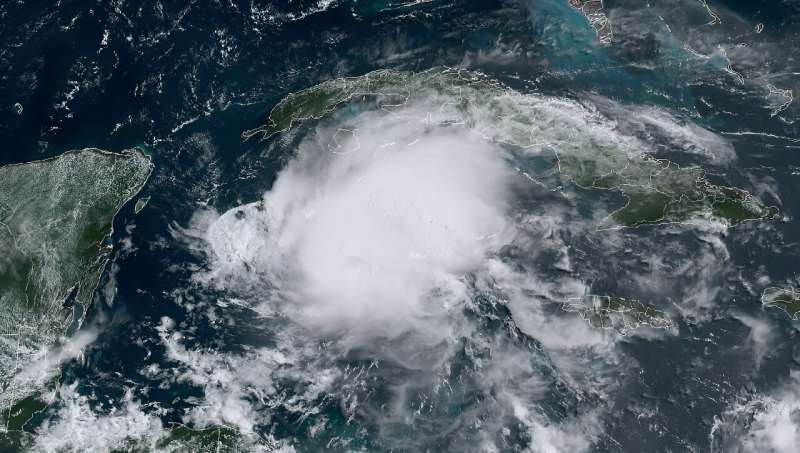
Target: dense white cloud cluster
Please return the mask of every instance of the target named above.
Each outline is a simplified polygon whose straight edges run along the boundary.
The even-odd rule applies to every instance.
[[[529,157],[558,156],[557,151],[588,156],[620,163],[634,162],[651,149],[632,120],[625,122],[571,101],[503,93],[491,100],[493,108],[473,110],[469,127],[464,127],[451,100],[433,97],[386,112],[367,112],[325,120],[300,141],[296,153],[261,200],[230,209],[220,215],[209,209],[199,212],[187,233],[209,258],[209,271],[197,274],[198,280],[225,291],[266,317],[288,320],[296,337],[333,344],[330,350],[295,354],[299,339],[277,359],[272,350],[251,350],[243,357],[227,357],[184,349],[175,333],[162,337],[172,359],[183,364],[182,378],[205,389],[207,399],[185,421],[199,424],[205,419],[234,425],[245,431],[253,429],[254,394],[294,411],[291,401],[270,400],[271,383],[279,373],[302,382],[315,373],[327,379],[313,387],[324,393],[344,382],[333,361],[312,370],[306,358],[354,352],[362,359],[381,361],[415,373],[396,387],[391,411],[375,420],[388,434],[399,420],[413,424],[413,394],[433,395],[450,385],[449,366],[462,344],[491,351],[491,359],[475,358],[474,373],[481,390],[493,395],[460,422],[481,424],[486,434],[481,449],[501,449],[506,425],[512,419],[526,428],[533,452],[586,451],[602,432],[603,405],[588,408],[579,415],[555,419],[541,411],[553,374],[574,394],[595,396],[602,402],[617,390],[631,363],[616,347],[619,338],[547,304],[590,293],[592,286],[580,278],[565,236],[602,234],[601,248],[629,248],[632,239],[617,231],[600,232],[576,212],[570,195],[545,187],[516,166]],[[733,159],[727,143],[654,109],[646,117],[646,129],[679,136],[682,151],[702,154],[720,163]],[[535,339],[545,352],[540,357],[530,349],[477,330],[464,313],[476,309],[476,293],[497,300],[511,313],[517,334]],[[376,410],[354,390],[341,403],[350,417]],[[603,107],[620,117],[634,113],[607,104]],[[699,290],[712,284],[702,275],[692,280]],[[549,256],[556,257],[549,270],[538,268]],[[709,291],[703,302],[710,303],[715,294]],[[488,421],[479,421],[477,413],[488,414]],[[704,253],[689,259],[703,262]]]
[[[48,452],[72,451],[91,452],[104,452],[135,447],[156,451],[156,443],[163,434],[164,427],[158,416],[144,412],[141,403],[135,400],[131,392],[127,391],[123,399],[107,413],[98,412],[93,409],[87,396],[78,394],[77,383],[69,386],[61,386],[60,391],[60,402],[62,406],[55,418],[45,422],[38,430],[34,450]]]
[[[737,404],[717,418],[711,432],[711,448],[713,452],[760,453],[788,453],[795,452],[800,444],[800,374],[792,372],[788,380],[774,392],[765,396],[759,396],[743,404]]]
[[[70,360],[82,357],[84,350],[97,339],[97,331],[86,329],[77,333],[68,340],[60,344],[43,347],[37,351],[33,360],[23,368],[13,377],[11,385],[23,387],[32,384],[40,388],[57,376],[61,365]]]
[[[337,134],[337,147],[351,152],[333,153],[316,141],[305,143],[262,201],[228,210],[209,227],[207,237],[214,255],[216,278],[250,282],[254,273],[265,275],[293,315],[303,323],[330,333],[344,328],[353,334],[396,336],[463,303],[467,296],[461,276],[482,266],[486,257],[510,239],[507,200],[516,174],[509,168],[503,150],[457,128],[443,129],[427,133],[417,119],[365,115],[360,118],[357,135]],[[406,112],[424,118],[424,111]]]

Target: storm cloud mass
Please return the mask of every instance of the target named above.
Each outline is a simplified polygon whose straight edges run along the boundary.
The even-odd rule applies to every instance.
[[[346,139],[338,139],[334,152],[323,141],[307,140],[262,201],[235,208],[223,214],[209,229],[208,238],[216,260],[216,271],[236,279],[264,273],[273,286],[271,294],[289,304],[287,308],[304,322],[329,332],[339,329],[392,336],[458,308],[468,296],[460,277],[481,267],[488,256],[511,238],[507,200],[517,174],[510,169],[503,150],[466,132],[463,128],[425,127],[423,111],[405,110],[403,115],[362,114]],[[318,137],[331,132],[318,130]]]

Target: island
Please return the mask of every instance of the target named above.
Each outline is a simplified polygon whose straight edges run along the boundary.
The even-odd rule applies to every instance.
[[[786,288],[774,287],[768,287],[762,292],[761,301],[764,307],[776,308],[785,312],[791,320],[800,320],[800,289],[790,287]]]
[[[603,329],[612,329],[622,335],[627,335],[634,330],[643,326],[658,329],[667,329],[672,327],[673,323],[667,315],[650,305],[643,303],[638,300],[619,297],[596,295],[587,295],[582,297],[569,299],[562,304],[562,310],[577,313],[592,327]]]
[[[182,425],[174,425],[162,435],[156,444],[157,448],[164,451],[188,451],[200,453],[206,452],[211,453],[245,451],[257,449],[257,445],[261,446],[258,440],[265,443],[270,447],[277,449],[280,445],[271,445],[267,439],[253,439],[257,436],[245,436],[234,428],[223,426],[211,426],[200,429],[195,429]]]
[[[589,24],[596,32],[599,42],[606,45],[611,43],[613,37],[613,33],[610,22],[603,5],[603,0],[568,0],[571,7],[579,12],[585,17]]]
[[[651,224],[674,223],[685,223],[705,219],[718,219],[732,226],[747,220],[775,219],[779,213],[778,208],[765,206],[747,191],[737,188],[714,185],[705,176],[705,171],[696,166],[682,167],[668,160],[652,158],[644,155],[634,159],[605,152],[604,158],[588,158],[582,155],[566,155],[560,158],[560,167],[564,176],[582,188],[610,190],[620,193],[627,199],[625,205],[613,212],[610,217],[618,225],[629,227]]]
[[[94,148],[67,152],[49,159],[0,167],[0,299],[0,408],[5,418],[24,419],[37,402],[24,403],[38,388],[53,383],[41,376],[34,376],[24,371],[42,354],[66,340],[80,327],[111,252],[110,238],[115,217],[121,208],[138,194],[148,179],[153,167],[150,157],[137,149],[115,154]]]
[[[766,206],[746,190],[711,183],[702,168],[695,166],[680,166],[669,160],[656,158],[647,143],[625,136],[620,140],[609,138],[619,134],[614,128],[614,122],[583,101],[519,92],[480,72],[444,67],[418,72],[379,70],[355,77],[336,78],[288,95],[275,105],[263,126],[242,133],[244,140],[259,135],[266,139],[307,121],[320,120],[346,108],[350,112],[376,111],[390,115],[415,102],[434,104],[426,117],[418,120],[446,127],[462,127],[488,141],[509,148],[514,165],[527,175],[554,190],[569,184],[592,191],[612,191],[624,197],[624,204],[613,211],[598,227],[605,229],[674,223],[689,224],[707,221],[718,221],[730,227],[745,221],[776,219],[779,213],[777,208]],[[591,2],[582,2],[588,8]]]

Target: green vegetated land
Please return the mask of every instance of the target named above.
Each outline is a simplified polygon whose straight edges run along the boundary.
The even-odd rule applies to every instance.
[[[213,426],[201,429],[193,429],[185,426],[175,425],[157,442],[157,447],[166,451],[182,451],[196,453],[215,453],[245,451],[252,450],[249,440],[235,429],[228,427]]]
[[[623,335],[627,334],[636,329],[643,326],[660,329],[666,329],[673,326],[671,319],[664,313],[649,305],[636,300],[619,297],[595,295],[588,295],[581,298],[571,299],[561,305],[564,311],[577,313],[588,323],[593,327],[605,329],[612,329]]]
[[[767,307],[777,308],[783,310],[792,320],[796,320],[800,319],[800,290],[796,288],[788,288],[770,287],[763,291],[761,300],[763,305]]]
[[[488,140],[523,149],[530,147],[533,140],[543,143],[556,156],[560,176],[582,188],[614,191],[623,195],[627,202],[609,217],[610,226],[634,227],[648,224],[671,223],[687,223],[695,219],[718,219],[732,226],[747,220],[772,219],[779,213],[776,208],[766,206],[745,190],[715,185],[709,182],[701,168],[680,166],[667,160],[654,158],[643,151],[631,153],[600,142],[594,137],[573,133],[574,125],[565,125],[559,133],[558,118],[553,119],[551,105],[560,103],[569,108],[575,108],[573,104],[536,95],[519,93],[479,73],[447,68],[436,68],[419,73],[379,70],[357,77],[333,79],[287,96],[273,108],[265,126],[242,133],[245,139],[260,134],[266,137],[288,130],[300,121],[323,118],[348,102],[370,103],[371,107],[389,112],[408,104],[413,100],[439,100],[442,108],[438,111],[452,114],[452,119],[441,120],[447,124],[462,124]]]
[[[243,132],[243,138],[249,138],[260,133],[267,137],[287,130],[300,121],[322,118],[336,110],[338,106],[353,100],[375,102],[379,108],[389,111],[404,105],[411,99],[433,93],[440,95],[458,97],[460,105],[454,106],[463,110],[468,107],[469,102],[475,102],[477,93],[500,93],[503,89],[499,83],[477,73],[447,68],[435,68],[430,70],[416,73],[391,70],[377,70],[361,76],[332,79],[298,92],[290,94],[279,102],[271,111],[266,124],[261,127]]]
[[[779,214],[777,208],[765,206],[748,192],[740,189],[711,184],[706,178],[703,170],[697,167],[682,167],[670,161],[643,156],[631,163],[620,158],[588,159],[584,156],[568,155],[560,158],[561,171],[578,185],[585,188],[612,190],[620,192],[627,200],[623,207],[613,212],[611,218],[621,225],[630,227],[648,224],[686,222],[699,217],[711,217],[723,220],[732,225],[748,220],[769,219]]]
[[[136,149],[117,154],[94,149],[69,152],[51,159],[0,167],[0,251],[0,327],[0,409],[4,412],[18,401],[22,400],[34,390],[32,383],[17,376],[43,348],[51,347],[80,326],[109,255],[110,247],[107,240],[111,233],[114,217],[122,206],[142,189],[152,170],[151,159]],[[13,423],[27,410],[18,407],[16,418],[5,421]]]
[[[141,438],[132,437],[121,439],[111,452],[116,453],[143,453],[155,451],[181,453],[234,453],[244,451],[254,451],[260,447],[266,451],[279,447],[268,439],[261,439],[254,435],[247,436],[240,433],[237,429],[223,426],[212,426],[196,429],[181,425],[174,425],[170,427],[162,427],[161,423],[156,423],[153,427],[158,430],[159,436],[152,438],[147,437]],[[8,423],[6,432],[0,432],[0,451],[16,452],[29,451],[34,447],[35,438],[34,433],[23,429],[22,425],[16,425],[13,421]],[[36,409],[40,411],[47,407],[44,403],[37,403]]]

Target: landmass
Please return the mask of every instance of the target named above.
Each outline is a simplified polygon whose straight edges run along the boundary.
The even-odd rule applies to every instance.
[[[175,425],[157,442],[157,446],[160,450],[169,451],[181,451],[201,453],[215,453],[249,451],[273,451],[278,449],[279,445],[274,444],[267,439],[256,439],[242,434],[234,428],[223,426],[212,426],[200,429],[195,429],[182,425]]]
[[[586,18],[590,25],[596,32],[598,40],[603,44],[610,44],[613,37],[613,31],[608,17],[604,9],[603,0],[569,0],[569,3],[572,8],[578,10]]]
[[[564,311],[577,313],[588,323],[593,327],[604,329],[612,329],[625,336],[639,327],[646,326],[657,329],[667,329],[672,327],[673,323],[667,315],[650,305],[643,303],[638,300],[619,297],[596,295],[588,295],[583,297],[569,299],[561,305]]]
[[[793,320],[800,320],[800,289],[794,288],[789,288],[769,287],[764,290],[761,297],[762,304],[766,307],[777,308],[783,311]]]
[[[579,155],[568,155],[560,159],[561,172],[580,187],[618,191],[627,199],[624,206],[612,212],[611,216],[619,225],[632,227],[649,224],[674,223],[686,223],[698,218],[716,218],[732,226],[747,220],[773,219],[779,214],[778,208],[765,206],[747,191],[736,188],[715,185],[709,182],[701,167],[682,167],[670,161],[642,156],[638,160],[614,156],[608,152],[603,160]]]
[[[580,128],[591,130],[595,122],[609,121],[578,102],[516,91],[481,73],[454,68],[436,68],[418,73],[389,70],[379,70],[360,76],[333,79],[287,96],[273,108],[265,125],[242,133],[244,139],[259,135],[267,138],[290,129],[303,121],[319,120],[352,103],[360,109],[376,109],[390,114],[413,101],[441,103],[434,118],[423,119],[445,126],[461,125],[486,140],[521,151],[514,163],[528,174],[536,174],[539,183],[549,178],[541,165],[542,155],[555,157],[556,181],[551,181],[551,189],[566,183],[572,183],[582,188],[615,191],[625,198],[624,205],[613,211],[603,224],[603,228],[628,227],[666,223],[691,223],[698,220],[716,219],[732,226],[747,220],[774,219],[778,214],[778,208],[766,206],[744,189],[711,184],[701,168],[694,166],[682,167],[668,160],[653,157],[642,142],[618,143],[604,139],[603,134],[580,136]],[[587,117],[588,124],[568,123],[571,109],[577,117]],[[553,116],[552,105],[568,113]]]
[[[0,167],[0,263],[0,407],[7,425],[27,417],[27,406],[17,407],[47,378],[24,371],[38,359],[47,356],[47,352],[79,329],[112,249],[108,241],[112,231],[113,221],[119,210],[142,189],[152,170],[151,159],[136,149],[117,154],[93,149],[66,152],[55,158]]]
[[[298,92],[290,94],[273,107],[264,126],[241,133],[244,140],[260,134],[266,138],[289,129],[298,123],[307,120],[320,119],[335,111],[337,107],[350,101],[372,102],[378,108],[389,111],[404,105],[411,99],[432,91],[438,94],[462,97],[461,104],[455,106],[464,113],[470,103],[476,101],[472,95],[476,89],[496,92],[502,92],[503,86],[479,73],[448,68],[435,68],[430,70],[416,73],[392,70],[377,70],[361,76],[332,79]]]
[[[244,435],[234,428],[223,426],[211,426],[197,429],[177,424],[161,430],[156,439],[144,438],[145,439],[130,438],[122,439],[113,452],[147,452],[151,451],[170,452],[214,453],[232,453],[244,451],[276,451],[280,445],[268,439],[264,439],[252,434]],[[36,399],[28,398],[24,408],[20,410],[21,414],[8,418],[6,432],[0,432],[0,451],[16,452],[29,451],[35,442],[35,431],[25,425],[37,412],[45,409],[47,404]]]

